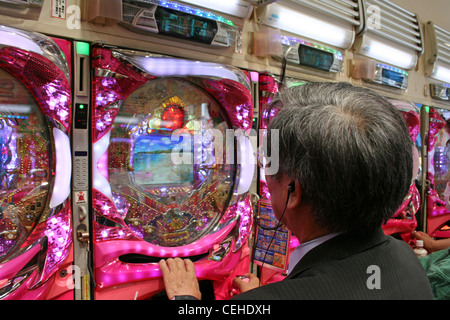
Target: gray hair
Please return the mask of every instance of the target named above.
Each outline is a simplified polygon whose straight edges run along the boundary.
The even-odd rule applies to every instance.
[[[302,200],[312,205],[317,222],[333,231],[369,231],[379,227],[392,216],[401,204],[411,184],[413,163],[412,156],[412,142],[404,119],[399,111],[383,97],[369,90],[346,83],[309,83],[287,89],[280,96],[282,106],[280,111],[269,124],[268,133],[273,129],[279,129],[279,172],[274,176],[276,180],[281,172],[298,181],[302,189]]]

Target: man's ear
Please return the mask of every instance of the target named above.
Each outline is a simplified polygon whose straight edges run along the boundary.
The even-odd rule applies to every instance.
[[[288,186],[289,200],[287,206],[288,209],[293,209],[299,206],[301,202],[302,198],[302,194],[300,184],[296,181],[292,181]]]

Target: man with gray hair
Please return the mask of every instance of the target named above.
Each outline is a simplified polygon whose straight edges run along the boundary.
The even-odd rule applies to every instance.
[[[412,182],[413,161],[412,156],[412,144],[404,119],[398,110],[385,99],[369,90],[346,83],[308,83],[301,86],[286,89],[279,97],[280,111],[269,124],[268,139],[275,133],[279,133],[279,172],[266,177],[275,216],[299,239],[300,244],[290,256],[288,275],[283,281],[259,287],[259,279],[251,273],[244,275],[248,279],[236,278],[234,284],[242,293],[234,298],[241,299],[433,299],[432,291],[426,274],[411,248],[405,243],[384,234],[381,227],[395,212],[402,202]],[[184,296],[201,298],[195,278],[193,266],[189,260],[171,259],[161,260],[160,264],[169,298]]]

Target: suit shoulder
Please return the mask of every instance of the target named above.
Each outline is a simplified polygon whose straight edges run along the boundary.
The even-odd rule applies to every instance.
[[[387,236],[385,241],[368,250],[330,261],[320,263],[300,272],[291,278],[272,284],[264,286],[237,296],[236,299],[249,300],[275,300],[280,299],[287,300],[344,299],[348,300],[355,299],[373,299],[377,300],[390,299],[433,299],[430,285],[425,271],[410,247],[405,243]]]

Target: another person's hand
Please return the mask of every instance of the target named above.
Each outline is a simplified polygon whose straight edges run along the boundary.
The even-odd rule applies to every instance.
[[[255,275],[251,273],[246,273],[248,274],[243,275],[243,277],[237,277],[233,279],[233,287],[237,288],[240,294],[241,293],[260,287],[260,282],[259,278]]]
[[[413,237],[418,240],[422,240],[424,245],[424,247],[428,252],[432,252],[435,240],[430,236],[427,234],[423,232],[418,231],[414,231],[412,234]]]
[[[419,240],[422,240],[424,244],[424,248],[430,253],[441,250],[446,249],[450,247],[450,239],[442,239],[436,240],[426,233],[422,232],[416,232],[416,231],[412,233],[413,237]]]
[[[165,287],[168,298],[172,300],[176,296],[191,296],[201,300],[201,294],[195,272],[194,263],[190,260],[177,258],[173,259],[169,259],[160,261],[159,265],[163,275]]]

